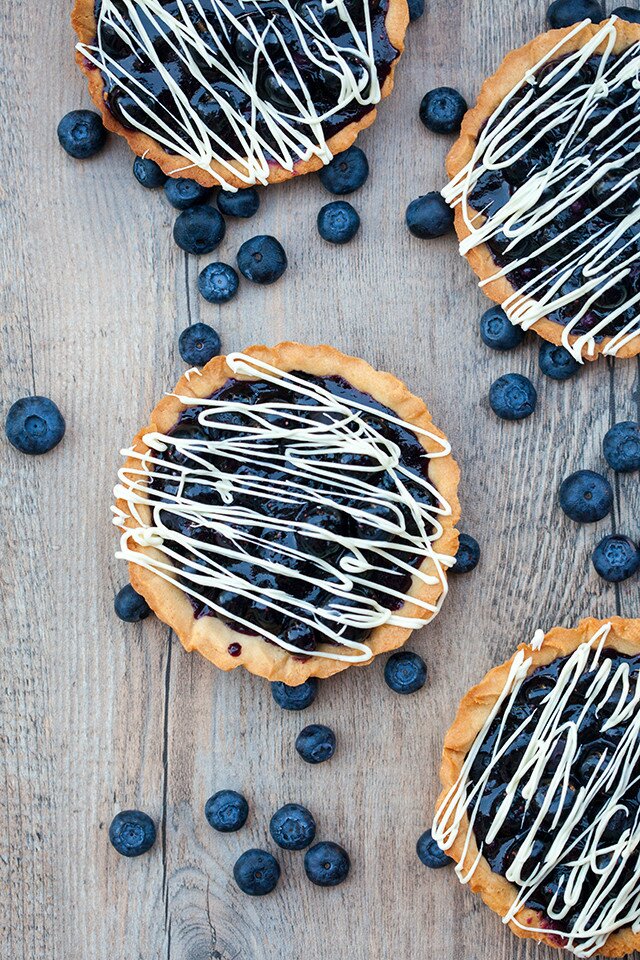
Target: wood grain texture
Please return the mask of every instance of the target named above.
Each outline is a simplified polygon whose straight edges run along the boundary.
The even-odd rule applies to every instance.
[[[2,569],[4,642],[0,696],[0,956],[9,960],[298,960],[391,960],[427,957],[455,960],[550,960],[552,953],[517,941],[446,871],[428,873],[415,858],[415,840],[431,820],[442,737],[463,691],[539,626],[570,624],[587,614],[640,616],[640,581],[607,587],[593,572],[589,555],[598,538],[615,528],[640,538],[640,492],[637,475],[616,478],[616,514],[593,527],[575,527],[558,509],[555,498],[560,478],[578,467],[603,468],[600,439],[614,420],[640,417],[640,363],[599,361],[568,385],[545,380],[537,373],[536,342],[503,357],[482,347],[475,322],[486,303],[450,238],[428,244],[410,237],[402,221],[408,200],[441,184],[448,139],[428,135],[416,118],[420,96],[436,84],[451,83],[473,100],[482,79],[509,49],[535,35],[543,26],[544,3],[525,0],[504,4],[432,0],[427,15],[411,28],[395,91],[361,141],[371,161],[371,179],[354,200],[364,220],[360,235],[347,249],[334,249],[317,238],[314,217],[328,197],[314,177],[267,190],[257,219],[230,225],[219,259],[232,260],[240,242],[259,231],[280,237],[291,259],[286,277],[272,288],[243,287],[236,301],[218,309],[199,300],[195,285],[199,264],[178,251],[171,238],[173,212],[161,195],[142,190],[130,175],[131,155],[113,138],[102,156],[81,165],[60,151],[54,133],[60,115],[89,101],[74,67],[66,4],[38,6],[37,31],[23,4],[1,5],[3,116],[12,118],[1,139],[0,273],[3,415],[14,398],[35,391],[55,398],[69,425],[62,446],[42,458],[29,460],[2,442],[2,526],[10,546]],[[218,326],[226,350],[286,338],[329,342],[398,374],[426,401],[462,464],[462,528],[477,535],[484,552],[477,572],[454,583],[440,618],[410,644],[429,660],[430,682],[416,697],[399,698],[384,686],[381,663],[325,681],[315,704],[302,716],[278,710],[265,683],[239,671],[226,676],[183,650],[153,618],[136,627],[123,624],[112,614],[113,595],[127,575],[115,561],[109,509],[119,452],[182,370],[176,334],[199,317]],[[342,887],[323,892],[305,881],[301,854],[279,854],[284,876],[275,894],[258,901],[241,896],[230,877],[233,861],[248,846],[268,844],[268,820],[277,806],[289,800],[306,803],[317,817],[320,837],[342,841],[353,856],[352,876]],[[540,391],[537,414],[521,424],[499,423],[487,406],[490,381],[510,370],[532,374]],[[119,858],[107,843],[107,827],[116,810],[136,806],[148,811],[160,826],[152,854],[131,862]],[[243,790],[252,804],[248,826],[237,835],[216,835],[201,812],[207,796],[225,786]],[[299,728],[313,720],[333,725],[340,743],[334,760],[316,769],[301,763],[292,745]]]

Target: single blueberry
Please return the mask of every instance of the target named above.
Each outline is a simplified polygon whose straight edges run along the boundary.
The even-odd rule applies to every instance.
[[[192,366],[202,366],[220,353],[221,344],[219,335],[210,325],[200,322],[188,326],[179,336],[179,351],[184,362]]]
[[[156,838],[156,829],[153,821],[146,813],[136,810],[125,810],[115,816],[109,828],[109,839],[116,851],[126,857],[135,857],[145,853],[153,846]]]
[[[336,738],[334,733],[329,727],[319,724],[313,724],[304,728],[299,734],[295,742],[296,750],[304,761],[311,764],[317,764],[328,760],[333,756],[336,746]]]
[[[409,16],[410,22],[413,22],[421,17],[424,13],[425,4],[424,0],[408,0]]]
[[[609,514],[613,505],[613,490],[608,480],[599,473],[589,470],[578,470],[563,480],[559,490],[559,502],[562,509],[569,518],[576,522],[583,523],[596,522]]]
[[[206,801],[205,808],[205,817],[212,828],[220,832],[235,832],[242,828],[246,822],[249,811],[248,803],[242,794],[232,790],[223,790],[217,792]]]
[[[468,108],[467,102],[458,91],[451,87],[443,86],[428,91],[422,99],[419,110],[419,117],[426,128],[435,133],[454,133],[459,132],[463,117]]]
[[[610,16],[616,16],[621,19],[633,23],[640,23],[640,10],[625,6],[620,6],[611,11]]]
[[[552,29],[567,27],[585,19],[590,19],[593,23],[598,23],[603,20],[605,16],[603,6],[598,0],[555,0],[548,6],[546,17],[548,26]]]
[[[317,217],[317,227],[321,237],[330,243],[339,244],[347,243],[355,236],[359,229],[361,221],[359,215],[350,203],[343,201],[334,201],[323,206],[320,210]]]
[[[57,133],[60,144],[69,155],[77,159],[86,159],[94,155],[101,150],[105,143],[107,134],[99,114],[90,110],[75,110],[65,115],[58,124]]]
[[[433,191],[411,201],[406,210],[406,223],[408,228],[413,235],[421,239],[431,239],[445,235],[453,229],[454,213],[438,191]]]
[[[144,187],[150,189],[158,188],[164,185],[167,180],[167,176],[157,163],[148,158],[136,157],[133,164],[133,173],[137,181]]]
[[[480,318],[480,331],[483,342],[492,349],[503,351],[512,349],[520,345],[524,341],[525,333],[521,327],[512,323],[502,307],[495,306],[486,310]]]
[[[173,232],[174,239],[178,246],[186,252],[195,255],[201,255],[210,253],[217,247],[224,237],[226,228],[224,219],[220,213],[212,207],[203,205],[189,208],[180,213],[175,222]]]
[[[318,689],[318,679],[313,676],[298,686],[289,686],[282,682],[278,681],[271,683],[271,690],[273,698],[278,705],[283,709],[291,711],[299,711],[305,709],[313,703],[316,697]]]
[[[610,535],[602,539],[593,552],[592,561],[597,573],[606,581],[615,583],[624,581],[640,569],[640,550],[629,537],[622,535]]]
[[[640,469],[640,423],[632,421],[624,421],[616,424],[609,429],[605,435],[603,442],[603,452],[609,466],[616,472],[628,472]]]
[[[537,393],[534,386],[528,378],[520,374],[512,373],[498,378],[491,386],[489,396],[490,406],[497,416],[507,420],[518,420],[530,416],[535,410],[537,399]]]
[[[177,209],[183,210],[204,203],[208,198],[212,190],[201,185],[196,181],[185,178],[170,178],[165,181],[164,188],[166,197],[170,204]]]
[[[151,611],[149,606],[144,598],[129,584],[119,590],[114,599],[114,607],[116,615],[123,621],[133,623],[138,622],[148,617]]]
[[[539,353],[539,366],[544,375],[560,381],[568,379],[573,376],[581,369],[582,365],[562,346],[544,341],[540,344]]]
[[[294,850],[301,850],[309,846],[315,838],[316,830],[316,823],[310,811],[300,804],[290,803],[280,808],[272,817],[270,823],[270,833],[275,843],[283,849]]]
[[[369,176],[369,165],[364,151],[358,147],[352,146],[336,156],[319,172],[319,178],[323,186],[332,194],[343,195],[353,192],[363,186]]]
[[[206,266],[200,273],[198,277],[198,288],[203,298],[209,302],[220,304],[230,301],[236,294],[239,286],[239,278],[237,272],[228,264],[221,262],[214,262]]]
[[[285,251],[280,243],[275,237],[267,235],[258,235],[244,242],[239,249],[237,255],[237,264],[240,271],[246,279],[259,284],[270,284],[278,280],[286,270],[288,263]]]
[[[427,666],[423,659],[417,654],[407,651],[400,651],[391,655],[385,664],[384,673],[385,682],[395,692],[401,694],[410,694],[422,688],[426,681],[427,675]]]
[[[8,440],[14,447],[25,454],[34,455],[43,454],[54,448],[63,438],[65,431],[65,421],[56,404],[48,398],[40,396],[31,396],[22,398],[14,402],[8,412],[5,423],[5,432]]]
[[[324,841],[316,844],[307,851],[304,858],[304,866],[307,877],[313,883],[319,886],[335,886],[341,883],[347,878],[350,868],[350,859],[345,849],[336,843],[329,841]]]
[[[234,878],[241,891],[251,896],[263,896],[274,890],[280,878],[280,867],[276,859],[269,852],[254,848],[243,853],[236,862],[233,869]]]
[[[218,193],[217,200],[217,205],[220,212],[227,216],[243,218],[250,218],[256,214],[260,205],[260,197],[258,191],[255,187],[249,187],[235,192],[222,190]]]
[[[427,829],[420,837],[417,842],[416,847],[417,854],[420,860],[424,865],[433,869],[439,869],[453,863],[453,859],[443,852],[433,838],[431,830]]]
[[[454,565],[449,569],[449,573],[462,574],[468,573],[476,567],[480,558],[480,547],[477,541],[470,535],[462,532],[459,536],[459,542]]]

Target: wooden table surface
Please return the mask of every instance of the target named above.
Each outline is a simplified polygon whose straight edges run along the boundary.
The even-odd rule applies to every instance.
[[[640,416],[640,363],[602,360],[565,385],[539,375],[535,338],[513,355],[493,353],[479,339],[476,319],[486,303],[451,237],[430,243],[411,238],[402,221],[408,200],[441,184],[448,139],[428,134],[416,118],[420,97],[435,84],[454,84],[473,102],[481,81],[507,52],[543,29],[544,2],[432,1],[425,17],[410,28],[394,94],[360,141],[371,161],[371,178],[354,200],[364,224],[356,241],[342,249],[323,243],[314,228],[317,210],[328,198],[315,177],[267,190],[255,220],[230,224],[219,258],[232,261],[240,242],[258,232],[273,232],[286,246],[291,267],[273,288],[243,286],[237,300],[219,309],[202,301],[195,287],[200,264],[177,249],[170,233],[175,213],[160,193],[142,190],[131,175],[131,154],[116,137],[94,161],[74,162],[56,144],[55,126],[65,111],[89,104],[84,82],[75,69],[67,4],[3,4],[1,216],[2,412],[19,396],[38,392],[55,398],[67,420],[67,434],[59,448],[42,458],[26,458],[2,441],[2,524],[9,546],[2,569],[4,646],[0,687],[0,956],[5,960],[303,960],[504,960],[548,960],[553,953],[516,940],[448,871],[429,872],[416,859],[414,842],[431,821],[442,738],[463,692],[539,626],[571,625],[584,615],[640,615],[640,580],[609,586],[593,572],[589,554],[600,537],[616,529],[640,538],[640,492],[637,474],[615,477],[616,512],[595,526],[576,527],[558,509],[555,492],[563,475],[582,467],[602,469],[601,439],[612,421]],[[114,617],[113,595],[126,579],[108,514],[120,454],[163,391],[172,387],[183,369],[176,344],[179,331],[199,318],[219,328],[225,350],[287,338],[331,343],[395,373],[426,399],[436,423],[447,432],[462,468],[462,525],[482,543],[482,561],[475,573],[453,582],[442,614],[409,644],[429,661],[429,683],[417,696],[399,697],[385,687],[381,661],[322,683],[316,703],[302,715],[279,710],[266,683],[240,670],[225,675],[183,648],[154,617],[132,627]],[[267,822],[276,808],[289,800],[307,804],[317,817],[320,837],[345,844],[354,864],[347,883],[325,891],[306,881],[301,854],[278,853],[284,874],[275,894],[259,900],[241,895],[231,878],[233,862],[248,846],[270,845]],[[507,370],[532,375],[540,393],[537,413],[522,423],[500,422],[488,408],[488,385]],[[110,848],[106,830],[116,810],[133,806],[148,811],[158,823],[158,843],[149,855],[127,862]],[[220,788],[239,788],[251,802],[249,825],[236,835],[215,834],[202,816],[205,799]],[[334,760],[315,769],[299,760],[292,743],[302,725],[316,721],[331,724],[340,742]]]

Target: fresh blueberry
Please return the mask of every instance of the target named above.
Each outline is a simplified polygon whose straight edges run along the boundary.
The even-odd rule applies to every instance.
[[[114,599],[114,607],[116,615],[123,621],[131,623],[139,622],[149,616],[151,610],[145,599],[129,584],[120,589]]]
[[[425,5],[424,0],[408,0],[409,16],[410,22],[413,22],[421,17],[424,13],[424,9]]]
[[[355,191],[364,185],[369,175],[369,165],[364,151],[358,147],[353,146],[334,157],[319,173],[319,177],[322,184],[331,194],[344,195]]]
[[[5,423],[5,432],[10,443],[21,452],[31,455],[43,454],[54,448],[63,438],[65,431],[65,421],[56,404],[48,398],[40,396],[23,397],[14,402],[8,412]]]
[[[278,280],[286,270],[288,263],[286,254],[283,247],[275,237],[267,235],[258,235],[244,242],[239,249],[237,255],[237,264],[240,271],[246,279],[259,284],[270,284]]]
[[[431,239],[445,235],[452,230],[454,221],[454,213],[440,194],[436,190],[412,200],[406,211],[406,223],[408,228],[413,235],[421,239]]]
[[[250,849],[240,856],[233,868],[234,878],[241,891],[251,896],[263,896],[274,890],[280,878],[280,866],[271,853],[258,849]]]
[[[167,180],[167,176],[162,170],[159,165],[150,159],[141,157],[136,157],[133,164],[133,173],[138,182],[144,187],[150,189],[158,188],[164,185]]]
[[[323,206],[320,210],[317,217],[317,227],[321,237],[330,243],[341,244],[347,243],[355,236],[359,229],[361,221],[359,215],[350,203],[343,201],[334,201]]]
[[[166,197],[170,204],[177,209],[183,210],[204,203],[209,197],[211,190],[190,179],[184,178],[168,178],[165,183],[164,188]]]
[[[228,264],[221,262],[215,262],[206,266],[200,273],[198,277],[198,288],[203,298],[209,302],[220,304],[230,301],[236,294],[239,286],[239,278],[237,272]]]
[[[135,810],[125,810],[115,816],[109,828],[109,839],[116,851],[126,857],[135,857],[145,853],[153,846],[156,838],[156,829],[153,821],[146,813]]]
[[[544,341],[540,344],[539,353],[539,366],[543,374],[553,379],[561,381],[568,379],[573,376],[580,370],[582,365],[562,346]]]
[[[275,843],[283,849],[294,850],[301,850],[307,847],[314,840],[316,832],[316,823],[310,811],[300,804],[290,803],[280,808],[272,817],[270,823],[270,833]]]
[[[501,376],[491,386],[489,396],[490,406],[497,416],[507,420],[518,420],[530,416],[535,410],[537,399],[537,393],[534,386],[528,378],[520,374],[512,373]]]
[[[246,822],[249,811],[248,803],[242,794],[232,790],[223,790],[217,792],[208,799],[205,805],[205,817],[212,828],[220,832],[235,832],[242,828]]]
[[[590,19],[593,23],[598,23],[603,20],[605,16],[603,7],[599,0],[555,0],[548,7],[546,16],[548,26],[552,29],[567,27],[585,19]]]
[[[179,336],[179,352],[184,362],[193,366],[202,366],[220,353],[221,344],[219,335],[210,325],[200,322],[187,327]]]
[[[289,686],[284,683],[279,681],[271,683],[271,690],[273,698],[278,705],[283,709],[291,711],[299,711],[305,709],[313,703],[316,697],[318,689],[318,679],[313,676],[298,686]]]
[[[610,513],[613,503],[613,490],[608,480],[599,473],[589,470],[578,470],[563,480],[559,490],[559,500],[561,508],[571,520],[581,523],[589,523],[598,521]]]
[[[422,688],[426,681],[427,675],[427,666],[423,659],[417,654],[407,651],[400,651],[391,655],[385,664],[384,673],[385,682],[395,692],[401,694],[410,694]]]
[[[227,216],[243,218],[250,218],[256,214],[260,205],[260,197],[258,191],[255,187],[250,187],[234,192],[221,190],[217,197],[217,205],[220,212]]]
[[[420,119],[426,128],[435,133],[454,133],[459,132],[463,117],[468,108],[466,101],[458,91],[451,87],[443,86],[428,91],[422,99],[419,110]]]
[[[75,110],[65,115],[58,124],[57,133],[60,144],[69,155],[77,159],[87,159],[100,151],[105,143],[107,134],[99,114],[90,110]]]
[[[640,23],[640,10],[635,9],[627,6],[621,6],[616,8],[611,12],[611,16],[616,16],[621,19],[633,23]]]
[[[187,209],[181,212],[175,222],[173,232],[174,239],[178,246],[189,254],[198,255],[208,254],[214,250],[222,240],[225,234],[225,222],[221,214],[212,207],[203,205]]]
[[[504,351],[512,349],[518,346],[523,342],[525,335],[524,330],[511,322],[502,307],[495,306],[485,310],[480,319],[480,331],[483,342],[489,347],[496,350]]]
[[[439,869],[453,863],[453,859],[443,852],[433,838],[431,830],[426,830],[420,837],[417,842],[416,847],[417,854],[420,860],[424,865],[433,869]]]
[[[345,849],[336,843],[329,841],[324,841],[316,844],[307,851],[304,858],[304,864],[306,875],[311,882],[319,886],[335,886],[341,883],[347,878],[350,868],[350,859]]]
[[[336,738],[334,733],[329,727],[319,724],[313,724],[304,728],[299,734],[295,742],[296,750],[304,761],[311,764],[317,764],[328,760],[333,756],[336,746]]]
[[[632,421],[626,421],[616,424],[610,428],[605,435],[603,443],[603,452],[608,464],[616,472],[628,472],[640,469],[640,423]]]
[[[450,573],[461,574],[468,573],[476,567],[480,558],[480,547],[477,541],[470,535],[462,532],[459,536],[459,543],[456,555],[455,562],[449,571]]]
[[[626,580],[640,569],[640,550],[630,538],[623,535],[609,535],[601,540],[593,552],[592,557],[593,564],[598,574],[607,581],[616,583]]]

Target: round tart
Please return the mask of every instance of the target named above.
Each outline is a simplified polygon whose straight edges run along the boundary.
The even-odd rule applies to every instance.
[[[605,621],[586,619],[573,629],[554,628],[545,637],[540,630],[530,645],[522,645],[509,661],[491,672],[462,699],[456,720],[446,735],[441,773],[444,790],[438,802],[433,834],[441,847],[455,859],[459,880],[470,885],[517,935],[567,949],[580,957],[599,955],[618,957],[640,947],[640,621],[615,617]]]
[[[447,171],[452,180],[442,193],[455,210],[455,223],[462,253],[466,256],[487,294],[503,306],[512,322],[570,350],[576,358],[594,359],[599,353],[628,357],[640,354],[640,98],[640,26],[612,18],[596,26],[588,21],[563,30],[550,31],[508,55],[495,75],[484,83],[476,106],[464,118],[461,135],[448,156]]]
[[[352,144],[359,132],[375,120],[377,102],[391,92],[395,65],[402,51],[408,16],[407,0],[188,0],[76,0],[72,21],[79,38],[76,59],[88,78],[91,96],[101,110],[106,127],[124,136],[134,151],[157,162],[167,174],[191,177],[206,186],[222,185],[227,189],[278,181],[316,170]]]
[[[329,347],[284,343],[272,348],[252,347],[245,353],[213,358],[202,370],[190,370],[153,411],[149,425],[139,432],[119,474],[114,521],[122,530],[119,557],[129,560],[131,582],[161,619],[175,630],[187,650],[197,650],[223,670],[242,665],[261,676],[295,685],[312,676],[325,677],[403,644],[411,632],[437,614],[447,589],[446,569],[454,563],[457,541],[459,471],[443,434],[433,425],[425,405],[396,378]]]

